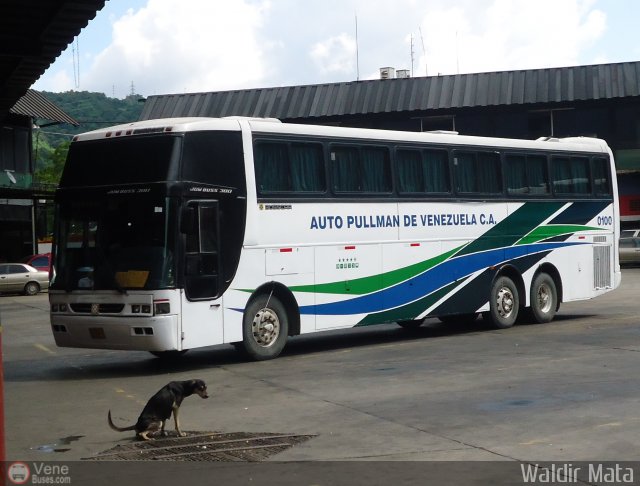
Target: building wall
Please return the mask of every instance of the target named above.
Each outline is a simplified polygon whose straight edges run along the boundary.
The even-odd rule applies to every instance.
[[[8,116],[0,128],[0,261],[16,261],[34,252],[33,219],[33,202],[30,194],[33,178],[33,166],[31,142],[31,121],[30,117],[14,116]]]

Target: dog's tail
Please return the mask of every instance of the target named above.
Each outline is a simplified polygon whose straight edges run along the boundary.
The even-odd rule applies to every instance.
[[[110,410],[108,412],[108,423],[111,428],[116,431],[122,432],[126,431],[135,430],[136,426],[134,425],[126,427],[119,427],[114,424],[112,420]]]

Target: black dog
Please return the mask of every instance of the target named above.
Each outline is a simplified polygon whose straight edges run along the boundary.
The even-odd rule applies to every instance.
[[[204,381],[197,379],[192,380],[171,382],[166,385],[150,398],[141,413],[135,425],[124,427],[116,427],[112,421],[110,409],[108,413],[108,422],[111,428],[120,432],[132,430],[136,431],[137,436],[145,440],[149,440],[148,434],[160,429],[162,435],[165,435],[165,422],[170,418],[172,411],[174,418],[176,431],[180,437],[187,435],[180,430],[178,415],[179,408],[184,398],[196,393],[202,398],[208,398],[207,387]]]

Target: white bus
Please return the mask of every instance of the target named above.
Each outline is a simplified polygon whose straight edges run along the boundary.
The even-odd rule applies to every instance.
[[[204,346],[231,342],[257,360],[277,357],[289,336],[326,330],[395,322],[405,327],[418,326],[427,316],[445,320],[479,317],[498,328],[512,327],[519,315],[537,322],[551,321],[562,302],[593,298],[617,287],[621,279],[618,257],[619,213],[613,155],[604,141],[590,138],[550,139],[532,141],[462,136],[455,133],[421,133],[289,124],[275,120],[180,118],[144,121],[91,132],[74,137],[56,197],[55,274],[49,294],[53,335],[58,346],[150,351],[165,356]]]

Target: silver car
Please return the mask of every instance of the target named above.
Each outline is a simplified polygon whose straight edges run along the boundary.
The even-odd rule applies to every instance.
[[[34,295],[43,290],[49,289],[49,273],[45,271],[40,271],[29,265],[20,263],[2,263],[0,266],[0,293],[20,292],[26,295]]]
[[[620,264],[623,265],[628,264],[628,265],[640,263],[640,237],[625,237],[619,239],[619,254]]]

